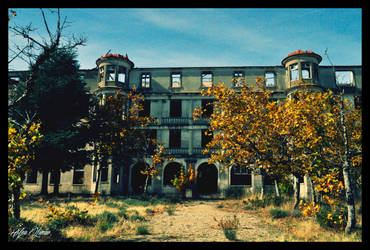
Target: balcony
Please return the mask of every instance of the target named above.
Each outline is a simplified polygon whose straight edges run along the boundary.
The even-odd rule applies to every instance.
[[[180,125],[178,126],[185,125],[189,125],[190,123],[190,119],[192,119],[193,118],[185,117],[162,117],[161,121],[161,125]]]

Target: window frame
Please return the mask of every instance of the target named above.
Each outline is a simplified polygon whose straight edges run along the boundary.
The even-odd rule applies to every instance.
[[[171,80],[170,84],[171,88],[181,88],[182,86],[182,76],[181,72],[171,72],[170,77],[170,82]],[[174,81],[174,77],[177,76],[176,79],[178,76],[178,82]],[[178,83],[178,86],[174,86],[174,83]]]
[[[298,63],[294,63],[290,65],[289,66],[289,75],[290,81],[294,81],[299,80],[299,65]],[[292,77],[293,75],[292,73],[294,72],[294,76],[295,76],[297,77],[293,79]]]
[[[351,70],[335,70],[335,73],[334,74],[336,86],[342,86],[346,87],[347,86],[355,86],[355,79],[354,72]],[[351,80],[347,83],[338,82],[338,78],[337,73],[348,73],[346,72],[350,73],[349,80]]]
[[[265,80],[266,78],[265,86],[268,87],[276,87],[276,73],[273,71],[266,71],[264,74]],[[270,85],[267,84],[269,79],[272,79],[273,83],[274,84]],[[267,74],[271,74],[273,76],[271,77],[267,77]]]
[[[84,167],[74,167],[73,170],[72,184],[75,185],[83,185],[84,183]],[[80,175],[82,171],[82,179],[80,176],[77,180],[76,174],[79,173]],[[80,181],[81,180],[83,181]],[[79,183],[80,182],[82,183]]]
[[[213,85],[213,73],[210,71],[203,71],[201,74],[201,87],[206,88],[212,87]],[[211,81],[206,81],[206,80],[210,80]]]
[[[251,186],[252,184],[252,170],[246,167],[235,165],[233,165],[230,170],[230,186]],[[243,183],[241,182],[242,180],[246,182]]]
[[[245,78],[245,73],[242,71],[235,71],[233,72],[233,76],[234,82],[233,80],[234,86],[234,87],[238,87],[242,86],[243,83],[242,78]],[[235,80],[237,77],[237,81]]]
[[[140,74],[142,75],[141,76],[140,87],[144,89],[148,89],[151,88],[151,73],[149,72],[144,72]]]

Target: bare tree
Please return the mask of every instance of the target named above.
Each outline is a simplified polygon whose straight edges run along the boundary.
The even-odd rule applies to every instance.
[[[78,46],[84,46],[86,42],[86,37],[81,36],[77,37],[73,35],[67,39],[65,44],[62,44],[63,32],[66,27],[68,27],[67,17],[61,17],[60,8],[56,11],[50,10],[51,13],[57,15],[56,31],[51,31],[43,9],[40,9],[44,25],[48,35],[48,38],[41,37],[37,39],[33,34],[37,29],[32,27],[32,24],[24,26],[20,26],[16,24],[9,25],[9,32],[17,36],[23,37],[26,44],[22,46],[15,44],[13,44],[12,48],[9,48],[10,59],[8,59],[8,64],[18,58],[27,62],[30,68],[29,73],[24,82],[25,87],[22,93],[8,101],[8,110],[10,117],[14,111],[14,107],[30,94],[34,85],[35,74],[42,63],[46,61],[54,51],[61,47],[68,49],[72,49]],[[15,83],[11,81],[8,81],[8,87]]]

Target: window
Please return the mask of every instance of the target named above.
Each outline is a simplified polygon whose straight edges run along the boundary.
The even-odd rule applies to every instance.
[[[171,87],[174,88],[180,88],[181,86],[181,74],[179,73],[172,73],[171,76]]]
[[[169,147],[172,148],[181,148],[181,130],[179,129],[174,129],[169,131]]]
[[[168,185],[169,186],[173,186],[172,180],[173,180],[175,176],[179,176],[181,172],[181,166],[179,163],[173,162],[171,163],[170,163],[164,168],[163,177],[163,184],[164,186]]]
[[[104,66],[103,66],[99,68],[99,82],[103,81],[104,75]]]
[[[60,183],[60,171],[52,171],[50,177],[50,184],[53,185],[57,183]]]
[[[150,73],[142,73],[141,78],[141,87],[144,88],[150,88],[150,84],[151,78]]]
[[[201,145],[204,149],[208,143],[211,142],[211,141],[213,137],[213,132],[208,131],[208,129],[202,129],[201,132],[202,133],[201,136]]]
[[[27,173],[26,183],[37,183],[37,170],[31,170],[28,172]]]
[[[181,117],[182,113],[182,101],[180,100],[171,100],[170,103],[170,117]]]
[[[302,63],[301,66],[302,78],[305,79],[309,79],[311,78],[310,63]]]
[[[73,179],[73,184],[83,184],[84,180],[84,168],[82,167],[76,167],[74,168]]]
[[[229,184],[234,185],[251,185],[251,170],[243,166],[233,166],[231,169],[231,183]]]
[[[349,86],[354,84],[354,80],[353,73],[352,71],[336,71],[335,74],[336,84],[339,85],[347,85]]]
[[[115,66],[113,65],[108,65],[107,68],[107,73],[108,81],[115,81]]]
[[[275,85],[275,73],[271,72],[266,72],[265,75],[266,82],[265,83],[266,87],[274,87]]]
[[[125,81],[126,71],[124,67],[119,66],[118,69],[118,81],[124,83],[125,83]]]
[[[151,102],[150,100],[144,100],[142,104],[143,106],[143,110],[139,111],[139,116],[142,117],[148,117],[150,116],[150,112]]]
[[[102,165],[101,174],[101,182],[107,182],[108,180],[108,165],[104,165],[103,167]]]
[[[237,87],[241,86],[243,83],[243,82],[242,78],[244,77],[244,73],[240,71],[236,71],[238,72],[234,72],[233,76],[234,82],[234,86]]]
[[[290,70],[290,79],[291,81],[298,80],[299,76],[298,69],[298,64],[296,63],[297,64],[293,64],[289,66]]]
[[[202,117],[207,119],[210,118],[213,112],[213,100],[206,99],[208,100],[202,100],[202,105],[201,105],[202,110],[205,110],[202,115]]]
[[[213,77],[211,72],[203,72],[201,77],[202,79],[202,87],[212,87],[213,81]]]

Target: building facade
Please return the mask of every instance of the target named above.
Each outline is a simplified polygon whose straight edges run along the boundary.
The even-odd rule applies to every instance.
[[[199,67],[135,68],[133,63],[128,57],[117,54],[108,54],[96,60],[97,67],[90,70],[80,70],[81,77],[87,84],[91,93],[95,93],[103,99],[119,90],[126,90],[134,86],[145,96],[143,114],[155,117],[160,122],[147,128],[152,130],[158,141],[164,143],[169,153],[175,157],[175,161],[163,163],[162,173],[149,182],[148,192],[153,193],[178,195],[177,191],[170,181],[181,166],[188,167],[193,166],[198,176],[196,183],[191,193],[198,196],[207,195],[222,195],[228,188],[241,188],[249,192],[257,192],[261,189],[262,179],[261,175],[237,166],[221,171],[223,166],[207,163],[207,156],[201,153],[210,138],[204,134],[209,124],[207,117],[213,110],[209,109],[200,120],[193,120],[193,110],[197,107],[204,107],[213,100],[200,94],[201,89],[207,88],[218,82],[224,82],[227,87],[237,88],[238,83],[234,83],[231,79],[245,77],[247,82],[254,82],[258,76],[266,78],[266,86],[273,91],[273,98],[278,99],[286,98],[293,91],[299,87],[297,83],[303,81],[307,87],[319,90],[330,89],[334,90],[344,89],[344,96],[359,105],[358,101],[362,95],[362,66],[320,66],[321,56],[311,51],[304,51],[298,50],[288,55],[282,60],[281,65],[271,66]],[[76,169],[60,174],[60,185],[59,189],[61,193],[93,193],[97,176],[96,171],[91,165],[87,165],[82,169]],[[113,195],[122,193],[124,183],[122,167],[109,165],[102,172],[99,187],[99,192]],[[129,193],[139,193],[143,191],[144,180],[139,171],[146,166],[141,161],[132,165],[129,170],[128,187]],[[25,189],[31,192],[39,193],[41,186],[42,173],[34,173],[28,175],[25,181]],[[301,196],[309,197],[311,191],[309,177],[303,177],[301,181]],[[49,193],[53,190],[54,176],[50,176]],[[272,183],[267,176],[265,183],[272,188]],[[9,72],[10,76],[16,77],[18,72]]]

